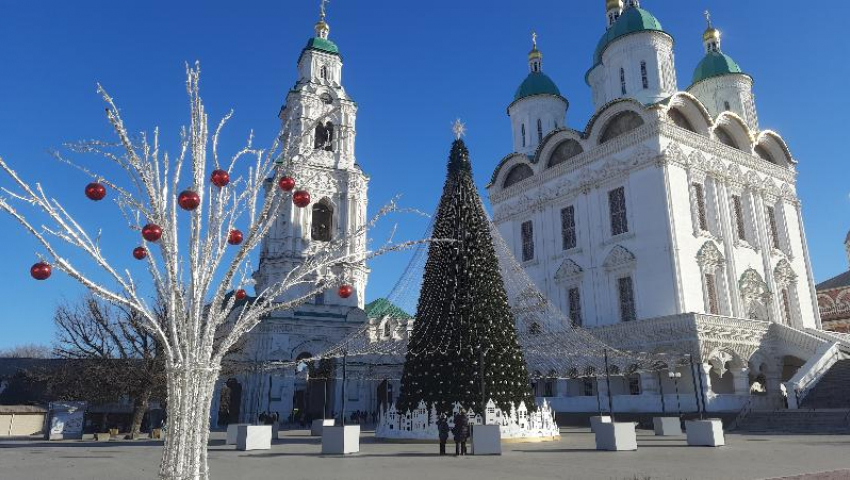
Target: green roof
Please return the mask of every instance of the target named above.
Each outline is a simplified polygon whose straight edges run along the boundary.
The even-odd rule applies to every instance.
[[[339,49],[337,45],[333,42],[329,40],[318,37],[314,37],[309,40],[305,48],[305,49],[309,49],[322,51],[327,53],[339,55]]]
[[[708,52],[705,56],[699,63],[694,72],[692,85],[706,79],[718,76],[733,74],[743,74],[742,70],[736,62],[727,55],[720,52]]]
[[[528,97],[538,95],[548,95],[561,96],[559,89],[553,81],[545,74],[541,72],[531,72],[526,78],[519,87],[516,92],[514,99],[516,101]]]
[[[379,298],[367,304],[364,309],[367,315],[367,318],[378,318],[389,317],[397,319],[412,319],[412,316],[385,298]]]
[[[632,7],[626,9],[614,24],[605,33],[600,40],[594,53],[593,64],[595,66],[602,63],[602,55],[609,45],[615,40],[621,37],[634,33],[644,31],[655,31],[664,32],[660,23],[652,14],[645,10],[638,7]]]

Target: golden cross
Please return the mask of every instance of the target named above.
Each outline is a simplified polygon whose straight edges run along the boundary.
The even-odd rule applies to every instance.
[[[326,5],[331,0],[320,0],[320,14],[323,20],[326,16]]]
[[[459,118],[453,123],[453,131],[455,135],[456,139],[460,140],[466,133],[466,128],[464,122],[463,124]]]
[[[713,27],[712,26],[711,17],[710,11],[706,10],[704,13],[709,28]]]
[[[533,30],[532,35],[533,45],[534,49],[537,49],[537,38],[538,36],[535,30],[534,32]]]

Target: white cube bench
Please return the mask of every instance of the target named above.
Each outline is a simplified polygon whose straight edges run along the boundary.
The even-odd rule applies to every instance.
[[[335,425],[335,419],[318,419],[312,421],[311,428],[311,436],[322,436],[323,428],[329,426],[331,427]]]
[[[721,419],[709,419],[707,420],[700,420],[688,421],[685,423],[688,445],[693,446],[698,446],[719,447],[725,445],[725,438]]]
[[[632,451],[637,450],[635,424],[631,422],[626,422],[622,423],[601,423],[597,425],[597,429],[595,433],[596,447],[597,450],[611,451]]]
[[[604,423],[612,423],[612,420],[610,416],[591,416],[590,419],[590,423],[591,431],[595,433],[598,425]]]
[[[260,450],[267,450],[271,449],[272,430],[272,425],[240,425],[237,431],[236,449],[241,451]]]
[[[229,424],[227,428],[226,445],[235,445],[237,441],[237,436],[239,426],[245,426],[250,424]]]
[[[353,425],[351,426],[327,426],[323,427],[322,436],[322,446],[321,453],[324,455],[345,455],[355,453],[359,453],[360,425]]]
[[[653,422],[654,432],[656,436],[682,436],[683,434],[681,426],[681,421],[679,417],[654,417]]]
[[[473,455],[502,455],[501,440],[501,427],[497,425],[476,425],[472,427],[472,445]]]

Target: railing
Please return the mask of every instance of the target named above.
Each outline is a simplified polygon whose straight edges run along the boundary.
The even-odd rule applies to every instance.
[[[785,383],[788,393],[788,405],[789,409],[799,409],[802,402],[809,393],[832,366],[844,357],[841,352],[838,343],[824,344],[799,370],[795,376]]]
[[[850,334],[823,330],[807,329],[806,331],[810,334],[826,341],[831,342],[835,342],[845,349],[850,351]]]
[[[743,422],[752,411],[754,404],[754,398],[756,397],[751,396],[746,403],[734,420],[731,425],[730,430],[734,430],[738,429]]]
[[[776,336],[776,340],[778,340],[787,347],[795,347],[799,350],[797,356],[801,358],[810,358],[815,355],[825,346],[835,343],[836,339],[825,339],[808,332],[789,327],[778,323],[772,323],[770,327],[772,334]]]

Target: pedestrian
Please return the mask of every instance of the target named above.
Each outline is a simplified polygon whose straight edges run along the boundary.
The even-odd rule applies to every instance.
[[[466,411],[462,409],[454,418],[454,430],[453,430],[456,449],[456,456],[461,455],[467,455],[467,449],[466,445],[469,435],[469,428],[468,419],[466,415]]]
[[[450,429],[448,423],[447,418],[445,414],[440,414],[440,415],[437,421],[437,425],[439,436],[440,447],[439,448],[439,453],[441,456],[446,454],[446,445],[449,434]]]

